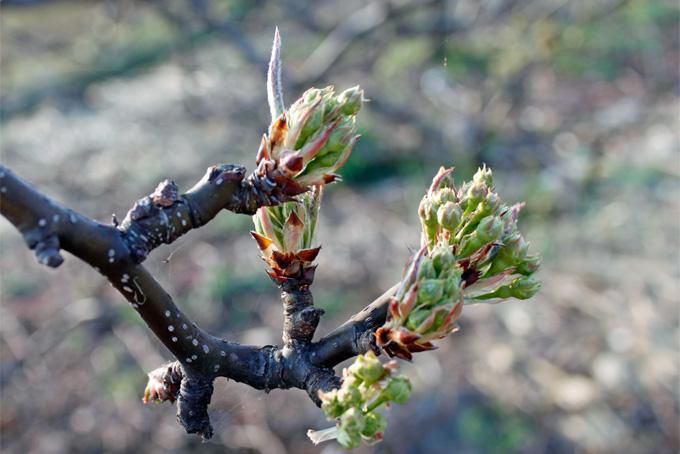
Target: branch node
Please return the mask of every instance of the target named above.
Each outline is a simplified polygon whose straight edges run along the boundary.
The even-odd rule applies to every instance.
[[[30,249],[34,250],[39,263],[54,268],[60,266],[64,260],[60,253],[60,245],[58,236],[55,233],[47,231],[42,227],[35,227],[23,232],[24,239]]]
[[[158,184],[158,185],[154,191],[150,196],[152,202],[157,205],[164,207],[168,207],[173,205],[173,203],[179,200],[179,193],[178,188],[174,181],[172,181],[167,179]]]
[[[285,344],[296,342],[309,343],[312,339],[324,310],[313,306],[313,298],[308,284],[304,283],[295,279],[290,279],[281,284],[284,315],[283,339]]]

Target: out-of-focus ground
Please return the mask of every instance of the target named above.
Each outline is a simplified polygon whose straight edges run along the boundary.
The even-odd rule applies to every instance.
[[[341,1],[306,2],[128,1],[9,1],[0,9],[2,162],[58,200],[101,221],[123,216],[133,201],[149,193],[161,179],[172,178],[185,190],[213,163],[241,163],[252,169],[259,138],[269,123],[263,76],[275,24],[283,32],[286,98],[291,103],[307,86],[333,83],[340,89],[359,83],[372,101],[358,117],[363,137],[343,173],[345,182],[328,187],[318,230],[322,249],[314,288],[317,304],[327,311],[318,333],[327,332],[397,281],[408,256],[419,243],[417,204],[439,164],[455,165],[459,182],[484,161],[494,169],[498,191],[507,201],[527,201],[522,217],[524,234],[545,259],[539,275],[545,287],[532,301],[466,307],[459,332],[403,368],[416,385],[411,402],[391,409],[385,442],[359,452],[409,453],[580,452],[675,453],[679,448],[680,365],[678,356],[680,203],[678,6],[675,1]],[[338,453],[334,442],[315,447],[305,437],[306,430],[330,425],[301,391],[274,391],[267,395],[226,380],[218,380],[211,408],[216,437],[205,445],[182,432],[170,404],[143,406],[140,400],[148,372],[170,357],[120,296],[95,272],[71,256],[57,272],[38,265],[10,223],[0,220],[0,387],[0,439],[3,453],[190,452]],[[280,336],[281,308],[249,234],[250,218],[224,213],[209,225],[155,252],[147,264],[185,311],[212,333],[249,343],[276,343]]]

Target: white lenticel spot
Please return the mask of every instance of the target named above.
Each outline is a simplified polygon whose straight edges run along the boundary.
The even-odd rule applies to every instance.
[[[197,358],[197,355],[192,355],[191,359],[192,358],[194,360],[198,359]]]
[[[223,183],[223,179],[222,178],[218,178],[216,181],[216,185],[221,185]]]
[[[193,362],[192,361],[191,358],[186,358],[186,362],[189,363]]]
[[[184,323],[183,325],[182,323],[182,328],[186,330],[188,326],[186,326],[188,325]]]
[[[130,287],[126,286],[123,286],[123,290],[127,292],[132,293],[133,291]]]
[[[172,316],[171,315],[171,312],[168,310],[165,311],[165,316],[168,317]]]
[[[187,224],[186,220],[182,219],[181,224],[184,226],[188,225]]]
[[[169,325],[168,327],[168,331],[173,332],[175,328],[174,327],[173,325]]]
[[[193,339],[192,342],[192,343],[194,346],[198,346],[198,342],[199,343],[197,339]]]
[[[115,250],[113,249],[109,249],[108,252],[108,256],[110,257],[114,257],[115,255]]]
[[[173,336],[172,338],[172,342],[177,342],[178,340],[178,338]]]
[[[226,352],[224,351],[220,351],[220,355],[223,357],[226,357]]]
[[[204,345],[202,346],[204,353],[207,353],[205,354],[209,353],[209,347],[207,345]]]
[[[53,222],[55,222],[55,223],[59,221],[60,217],[58,214],[55,214],[53,217]]]
[[[40,225],[38,226],[44,227],[47,223],[48,222],[44,219],[40,219],[38,223]]]

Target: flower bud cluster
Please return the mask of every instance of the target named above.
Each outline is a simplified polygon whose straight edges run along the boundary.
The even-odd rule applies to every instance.
[[[320,247],[312,247],[314,234],[322,192],[322,186],[314,186],[312,189],[300,196],[298,202],[289,202],[276,206],[259,208],[253,218],[255,230],[251,232],[262,254],[262,258],[269,266],[268,274],[278,285],[289,279],[296,279],[303,283],[311,284],[314,274],[315,267],[313,262],[320,251]]]
[[[397,365],[393,360],[383,365],[372,351],[364,355],[359,355],[351,366],[343,370],[343,381],[342,386],[327,393],[320,392],[323,411],[329,419],[336,422],[336,426],[330,429],[319,431],[310,431],[308,434],[313,441],[318,442],[334,438],[345,448],[353,449],[359,446],[362,440],[371,444],[382,440],[386,424],[385,417],[376,410],[393,403],[404,404],[411,395],[411,384],[406,376],[396,375]]]
[[[492,172],[485,166],[477,171],[472,180],[456,188],[451,174],[453,169],[440,169],[419,206],[419,215],[423,229],[421,249],[412,260],[399,289],[390,302],[386,325],[376,331],[377,342],[389,355],[411,360],[412,353],[435,348],[431,340],[441,338],[452,332],[464,304],[490,300],[501,300],[509,298],[528,299],[540,289],[540,283],[531,276],[539,268],[540,256],[528,253],[529,246],[519,231],[517,224],[519,212],[524,204],[505,205],[494,190]]]
[[[412,359],[412,353],[430,350],[435,348],[431,341],[442,338],[454,331],[463,306],[462,277],[463,269],[457,265],[450,248],[437,244],[430,252],[424,245],[413,259],[395,296],[390,299],[388,310],[388,319],[385,325],[376,331],[376,341],[389,355],[408,360]]]
[[[336,96],[333,86],[320,89],[313,88],[306,91],[291,107],[272,122],[268,133],[263,136],[257,156],[258,171],[266,175],[277,185],[287,188],[288,193],[303,193],[308,187],[332,182],[340,178],[336,173],[346,162],[359,135],[356,134],[356,116],[364,101],[363,91],[358,86],[345,90]]]

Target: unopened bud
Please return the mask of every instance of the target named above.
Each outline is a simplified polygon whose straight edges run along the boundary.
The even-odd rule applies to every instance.
[[[365,419],[361,411],[355,408],[350,408],[340,417],[337,440],[341,445],[347,449],[354,449],[360,446],[361,440],[361,433],[364,427]]]
[[[423,257],[420,262],[419,265],[417,277],[417,280],[432,279],[437,277],[436,271],[433,264],[431,259],[428,257]]]
[[[485,201],[490,211],[493,212],[499,208],[501,204],[500,198],[497,193],[491,191],[490,190],[486,196],[486,197]]]
[[[362,380],[366,385],[370,385],[381,379],[385,373],[384,367],[378,358],[371,351],[365,355],[359,355],[356,359],[354,363],[350,366],[349,371]]]
[[[455,265],[455,258],[450,248],[446,247],[439,246],[431,252],[432,262],[436,271],[438,275],[443,272]]]
[[[383,391],[383,396],[388,400],[399,404],[403,404],[407,402],[411,394],[412,387],[410,381],[404,376],[398,376],[390,379],[388,385]]]
[[[418,293],[418,302],[423,305],[432,305],[437,303],[442,298],[444,290],[444,281],[439,279],[427,279],[419,282]]]
[[[444,204],[445,205],[440,206],[437,212],[437,219],[439,224],[444,228],[452,232],[456,229],[460,221],[462,213],[459,205],[453,202],[449,201]]]
[[[437,211],[429,197],[424,197],[421,201],[419,208],[419,216],[423,224],[429,227],[437,227]]]
[[[473,181],[469,187],[466,194],[466,198],[468,199],[468,206],[467,210],[470,211],[470,208],[475,208],[470,205],[475,205],[484,199],[488,191],[488,187],[481,181]]]
[[[438,207],[443,205],[448,202],[457,202],[457,197],[455,191],[451,188],[445,187],[438,190],[433,194],[433,198],[434,202]]]
[[[342,114],[347,115],[355,115],[361,108],[364,101],[364,91],[359,86],[355,86],[346,90],[339,94],[338,100]]]
[[[346,411],[347,407],[344,402],[339,399],[338,393],[339,389],[335,389],[327,393],[320,393],[320,398],[322,402],[322,408],[325,414],[330,418],[334,419],[339,417]]]
[[[361,433],[361,435],[367,438],[371,439],[375,438],[385,430],[386,426],[386,421],[384,417],[379,413],[374,411],[369,413],[365,415],[365,420],[364,427]]]
[[[531,255],[526,257],[517,265],[516,270],[517,272],[524,275],[528,275],[532,274],[537,271],[541,263],[541,257],[537,255]]]
[[[337,127],[335,127],[323,149],[319,152],[319,156],[322,156],[328,153],[340,152],[347,146],[351,139],[355,135],[356,129],[354,117],[345,117],[340,122]]]
[[[479,167],[473,178],[473,182],[483,183],[482,184],[489,188],[493,188],[493,178],[491,169],[484,164],[480,169]]]
[[[532,277],[522,277],[510,285],[511,292],[511,296],[520,299],[526,299],[530,298],[536,294],[541,287],[541,283]]]
[[[498,239],[501,234],[503,230],[503,223],[498,217],[494,216],[487,216],[481,220],[476,230],[480,240],[484,243],[492,242]]]
[[[354,386],[343,386],[338,393],[338,399],[345,407],[349,407],[356,406],[360,405],[362,401],[362,397],[361,393],[358,388],[358,383]]]

